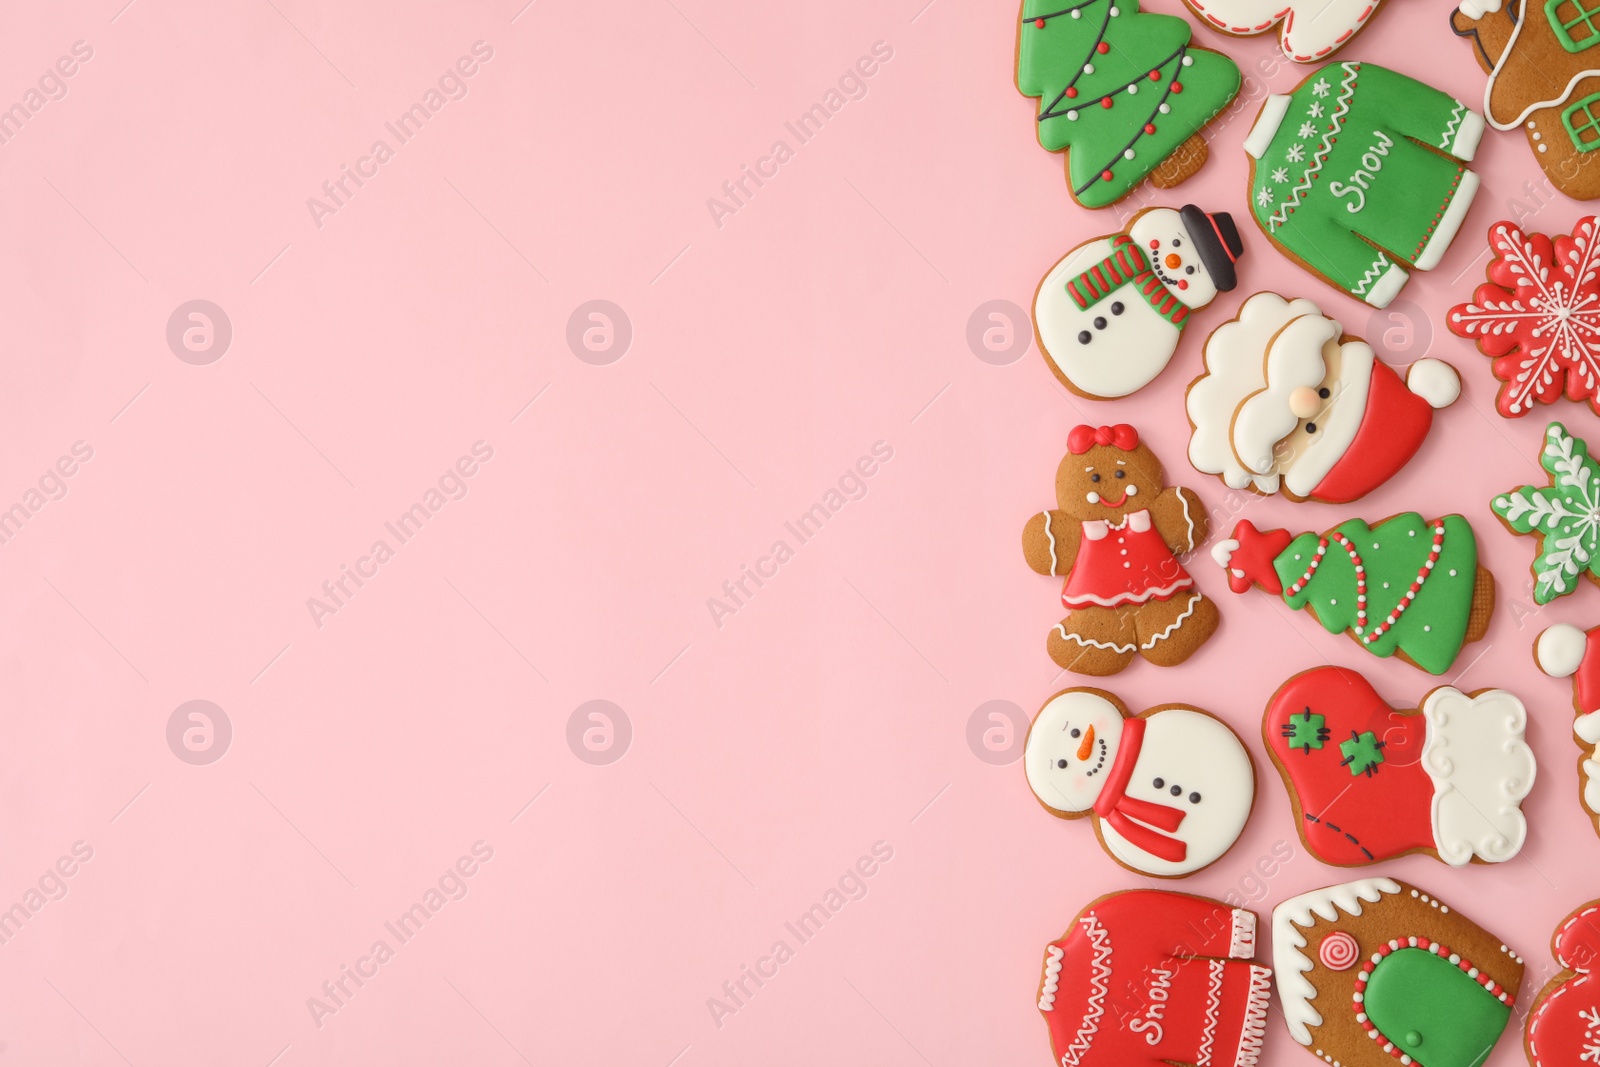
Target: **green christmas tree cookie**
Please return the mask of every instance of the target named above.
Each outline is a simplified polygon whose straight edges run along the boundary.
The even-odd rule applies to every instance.
[[[1123,198],[1152,173],[1158,186],[1171,187],[1193,174],[1204,162],[1208,151],[1199,133],[1236,95],[1242,82],[1238,67],[1224,55],[1190,45],[1191,27],[1182,17],[1139,13],[1137,0],[1023,0],[1015,81],[1023,95],[1039,98],[1037,128],[1040,145],[1051,151],[1065,151],[1069,189],[1075,200],[1086,207],[1105,207]]]
[[[1517,534],[1531,534],[1541,539],[1532,567],[1535,601],[1542,605],[1576,590],[1580,576],[1600,583],[1600,468],[1589,454],[1586,442],[1571,435],[1561,423],[1554,422],[1548,425],[1540,462],[1552,479],[1549,487],[1523,486],[1494,498],[1490,505],[1505,526]]]

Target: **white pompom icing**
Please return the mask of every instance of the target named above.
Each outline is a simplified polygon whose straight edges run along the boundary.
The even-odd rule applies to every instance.
[[[1535,650],[1536,661],[1541,670],[1553,677],[1568,677],[1576,672],[1582,661],[1587,644],[1586,633],[1571,624],[1561,623],[1552,626],[1543,631],[1537,639]]]
[[[1424,358],[1413,363],[1407,371],[1406,382],[1409,390],[1428,402],[1432,408],[1441,409],[1450,406],[1460,396],[1460,379],[1455,369],[1449,364],[1433,358]]]

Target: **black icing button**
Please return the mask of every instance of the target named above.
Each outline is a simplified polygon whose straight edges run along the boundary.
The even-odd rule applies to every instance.
[[[1121,315],[1125,309],[1124,304],[1119,301],[1111,304],[1110,309],[1113,315]]]
[[[1107,324],[1107,320],[1102,317],[1097,317],[1093,320],[1093,324],[1096,329],[1104,329]]]
[[[1078,341],[1082,344],[1088,344],[1092,339],[1091,333],[1087,331],[1081,331],[1078,335]]]

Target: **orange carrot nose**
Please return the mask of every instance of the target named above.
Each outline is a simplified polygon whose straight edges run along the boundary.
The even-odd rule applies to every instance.
[[[1080,761],[1086,761],[1092,753],[1092,748],[1095,737],[1093,726],[1087,727],[1081,744],[1077,752],[1076,758]]]
[[[1182,257],[1175,253],[1169,253],[1164,259],[1165,266],[1170,269],[1175,269],[1182,265]]]

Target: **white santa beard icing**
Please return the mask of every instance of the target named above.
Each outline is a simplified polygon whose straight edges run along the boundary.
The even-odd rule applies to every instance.
[[[1272,339],[1285,324],[1302,315],[1321,315],[1316,303],[1303,298],[1289,301],[1270,291],[1253,294],[1241,307],[1238,319],[1225,323],[1212,333],[1204,347],[1205,374],[1192,384],[1186,398],[1186,409],[1194,428],[1189,447],[1189,459],[1198,471],[1220,475],[1230,488],[1241,489],[1251,485],[1265,494],[1277,491],[1280,481],[1276,472],[1258,475],[1245,468],[1235,455],[1230,439],[1234,413],[1246,397],[1265,387],[1265,352]]]
[[[1292,1037],[1300,1044],[1309,1046],[1313,1041],[1308,1027],[1320,1025],[1324,1017],[1311,1005],[1317,992],[1305,975],[1315,967],[1314,961],[1302,952],[1308,943],[1302,929],[1311,926],[1315,917],[1331,922],[1336,921],[1341,913],[1360,917],[1364,903],[1375,903],[1386,894],[1398,894],[1401,890],[1398,883],[1384,877],[1350,882],[1303,894],[1280,903],[1273,911],[1273,959],[1281,1010]],[[1350,1011],[1348,998],[1343,998],[1332,1010]]]
[[[1147,873],[1164,876],[1188,874],[1211,863],[1226,853],[1241,833],[1251,811],[1254,794],[1253,767],[1239,738],[1224,724],[1210,716],[1181,708],[1164,708],[1147,715],[1144,739],[1126,791],[1127,796],[1175,807],[1186,814],[1180,826],[1169,835],[1187,843],[1186,859],[1175,863],[1152,855],[1126,839],[1103,819],[1098,825],[1107,850],[1124,864]],[[1180,786],[1181,796],[1171,796],[1170,787]],[[1164,783],[1159,791],[1152,783],[1158,776]],[[1198,804],[1188,799],[1195,792],[1202,797]]]
[[[1072,813],[1088,811],[1098,797],[1116,758],[1123,721],[1119,708],[1098,695],[1080,691],[1070,691],[1053,697],[1036,715],[1025,742],[1024,765],[1029,784],[1036,796],[1052,810]],[[1088,761],[1076,759],[1083,737],[1072,738],[1071,729],[1085,730],[1092,726],[1096,732]],[[1064,758],[1069,765],[1064,769],[1056,765]]]
[[[1265,389],[1245,399],[1234,414],[1230,438],[1236,458],[1247,468],[1258,474],[1273,472],[1277,458],[1275,445],[1289,435],[1300,421],[1290,409],[1290,395],[1298,388],[1317,388],[1329,373],[1323,358],[1323,345],[1339,337],[1341,329],[1338,323],[1322,315],[1305,315],[1288,322],[1272,341],[1266,352],[1264,364]]]
[[[1488,862],[1501,862],[1517,855],[1526,838],[1526,821],[1519,804],[1531,789],[1537,772],[1533,752],[1525,741],[1526,709],[1519,699],[1503,690],[1490,690],[1473,697],[1447,685],[1432,692],[1421,707],[1428,726],[1421,761],[1434,784],[1432,823],[1438,857],[1453,866],[1465,865],[1475,857]]]
[[[1111,238],[1099,238],[1073,250],[1046,275],[1035,298],[1034,315],[1039,342],[1046,355],[1079,390],[1095,396],[1113,398],[1129,395],[1150,382],[1167,366],[1177,345],[1180,329],[1158,314],[1132,284],[1124,285],[1085,309],[1079,309],[1066,290],[1067,283],[1112,253]],[[1111,313],[1111,305],[1120,301],[1124,309],[1120,315]],[[1080,343],[1078,335],[1086,331],[1092,336],[1089,344]],[[1093,327],[1096,317],[1108,321],[1104,330]]]
[[[1172,209],[1160,208],[1145,212],[1129,229],[1129,236],[1149,260],[1151,268],[1177,299],[1191,309],[1201,308],[1211,303],[1217,295],[1215,284],[1199,258],[1197,246],[1183,222],[1180,213]],[[1165,255],[1177,253],[1183,262],[1176,268],[1170,269],[1163,262]],[[1193,274],[1183,273],[1188,265],[1196,268]],[[1186,288],[1180,288],[1178,282],[1187,282]]]
[[[1343,456],[1355,438],[1361,422],[1366,413],[1375,356],[1370,346],[1363,342],[1349,342],[1341,346],[1340,379],[1330,403],[1316,420],[1318,431],[1308,446],[1300,450],[1290,467],[1282,473],[1289,490],[1299,496],[1309,496]]]

